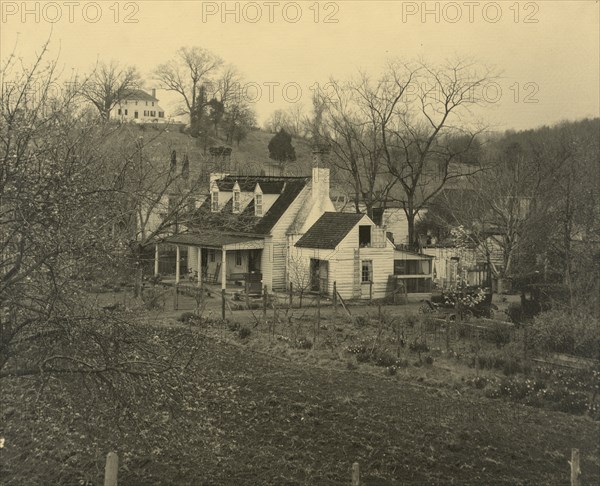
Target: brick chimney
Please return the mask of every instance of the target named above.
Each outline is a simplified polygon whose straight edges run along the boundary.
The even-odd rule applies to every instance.
[[[156,89],[154,88],[152,88],[152,97],[156,98]]]

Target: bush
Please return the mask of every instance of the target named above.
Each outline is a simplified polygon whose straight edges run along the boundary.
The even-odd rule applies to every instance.
[[[388,367],[396,364],[396,357],[389,352],[384,350],[383,351],[377,350],[372,354],[371,359],[376,366]]]
[[[423,352],[427,352],[429,351],[429,347],[426,342],[421,339],[418,338],[409,344],[409,349],[414,352],[420,353]]]
[[[428,365],[432,365],[434,361],[434,359],[431,355],[427,355],[425,359],[425,363]]]
[[[359,316],[355,316],[353,320],[354,324],[359,327],[364,327],[368,325],[369,323],[368,319],[365,317],[361,315],[357,315]]]
[[[248,338],[251,334],[251,330],[248,327],[244,326],[239,329],[238,334],[240,339],[244,339]]]
[[[192,312],[183,312],[178,318],[177,320],[184,323],[193,324],[199,321],[200,319],[201,318]]]
[[[583,314],[572,314],[559,310],[554,310],[539,314],[533,320],[530,337],[535,346],[542,352],[556,352],[573,354],[588,358],[598,358],[600,351],[600,321],[595,317]]]
[[[144,304],[144,308],[147,310],[163,310],[165,306],[165,298],[163,292],[159,289],[154,287],[144,291],[142,294],[142,300]]]
[[[303,337],[299,339],[298,339],[296,343],[296,347],[299,349],[303,349],[307,350],[312,348],[313,344],[308,338]]]
[[[493,343],[499,348],[504,346],[510,342],[511,338],[510,328],[506,325],[498,323],[492,323],[485,334],[486,340],[487,340]]]

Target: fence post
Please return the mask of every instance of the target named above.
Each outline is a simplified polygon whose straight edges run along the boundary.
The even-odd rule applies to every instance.
[[[372,279],[369,283],[369,300],[372,301],[373,289],[373,283]]]
[[[315,333],[314,340],[314,346],[316,349],[317,340],[320,329],[321,311],[320,305],[321,303],[321,293],[320,288],[317,294],[317,317]]]
[[[179,309],[178,307],[179,289],[179,285],[177,284],[175,285],[174,294],[174,310],[178,310]]]
[[[293,306],[293,282],[290,282],[289,285],[289,307],[292,308]]]
[[[332,302],[334,313],[337,313],[337,288],[336,281],[334,281],[333,284],[333,291]]]
[[[575,448],[572,448],[571,455],[571,460],[569,463],[571,467],[571,486],[581,486],[580,477],[581,473],[580,466],[580,460],[579,449]]]
[[[352,466],[352,486],[360,486],[360,472],[359,463],[355,462]]]
[[[118,464],[118,455],[112,451],[107,454],[105,469],[104,486],[117,486]]]
[[[221,289],[222,302],[221,303],[221,310],[222,320],[225,320],[226,315],[225,310],[226,312],[226,294],[225,296],[226,291],[225,289]]]
[[[266,284],[263,288],[263,318],[266,319],[267,315],[267,301],[268,297],[267,292],[267,287]]]

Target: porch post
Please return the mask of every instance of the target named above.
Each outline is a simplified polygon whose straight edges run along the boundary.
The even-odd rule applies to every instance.
[[[180,249],[179,245],[176,245],[176,270],[175,283],[178,284],[180,283]]]
[[[154,275],[155,277],[158,276],[159,272],[159,247],[157,243],[155,246],[154,265]]]
[[[226,289],[226,251],[225,247],[222,247],[222,252],[221,273],[221,289],[224,290]]]
[[[198,247],[197,252],[197,264],[198,282],[198,286],[202,287],[202,252],[200,247]]]

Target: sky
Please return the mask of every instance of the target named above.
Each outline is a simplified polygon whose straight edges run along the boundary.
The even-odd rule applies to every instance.
[[[598,1],[489,1],[425,2],[384,1],[290,2],[283,1],[219,2],[147,0],[139,1],[0,1],[0,56],[3,60],[15,50],[27,63],[50,37],[50,54],[58,59],[64,75],[89,71],[97,61],[117,60],[122,64],[133,64],[144,74],[145,88],[159,87],[150,74],[156,66],[171,59],[181,46],[199,46],[210,50],[238,68],[245,78],[247,98],[252,100],[261,123],[275,110],[299,103],[308,109],[313,87],[322,86],[331,78],[346,79],[363,70],[376,76],[390,59],[412,60],[419,58],[435,64],[459,56],[490,67],[502,74],[488,92],[489,103],[478,115],[495,130],[526,129],[568,120],[600,116],[600,5]],[[166,111],[174,111],[177,96],[158,90],[157,95]]]

